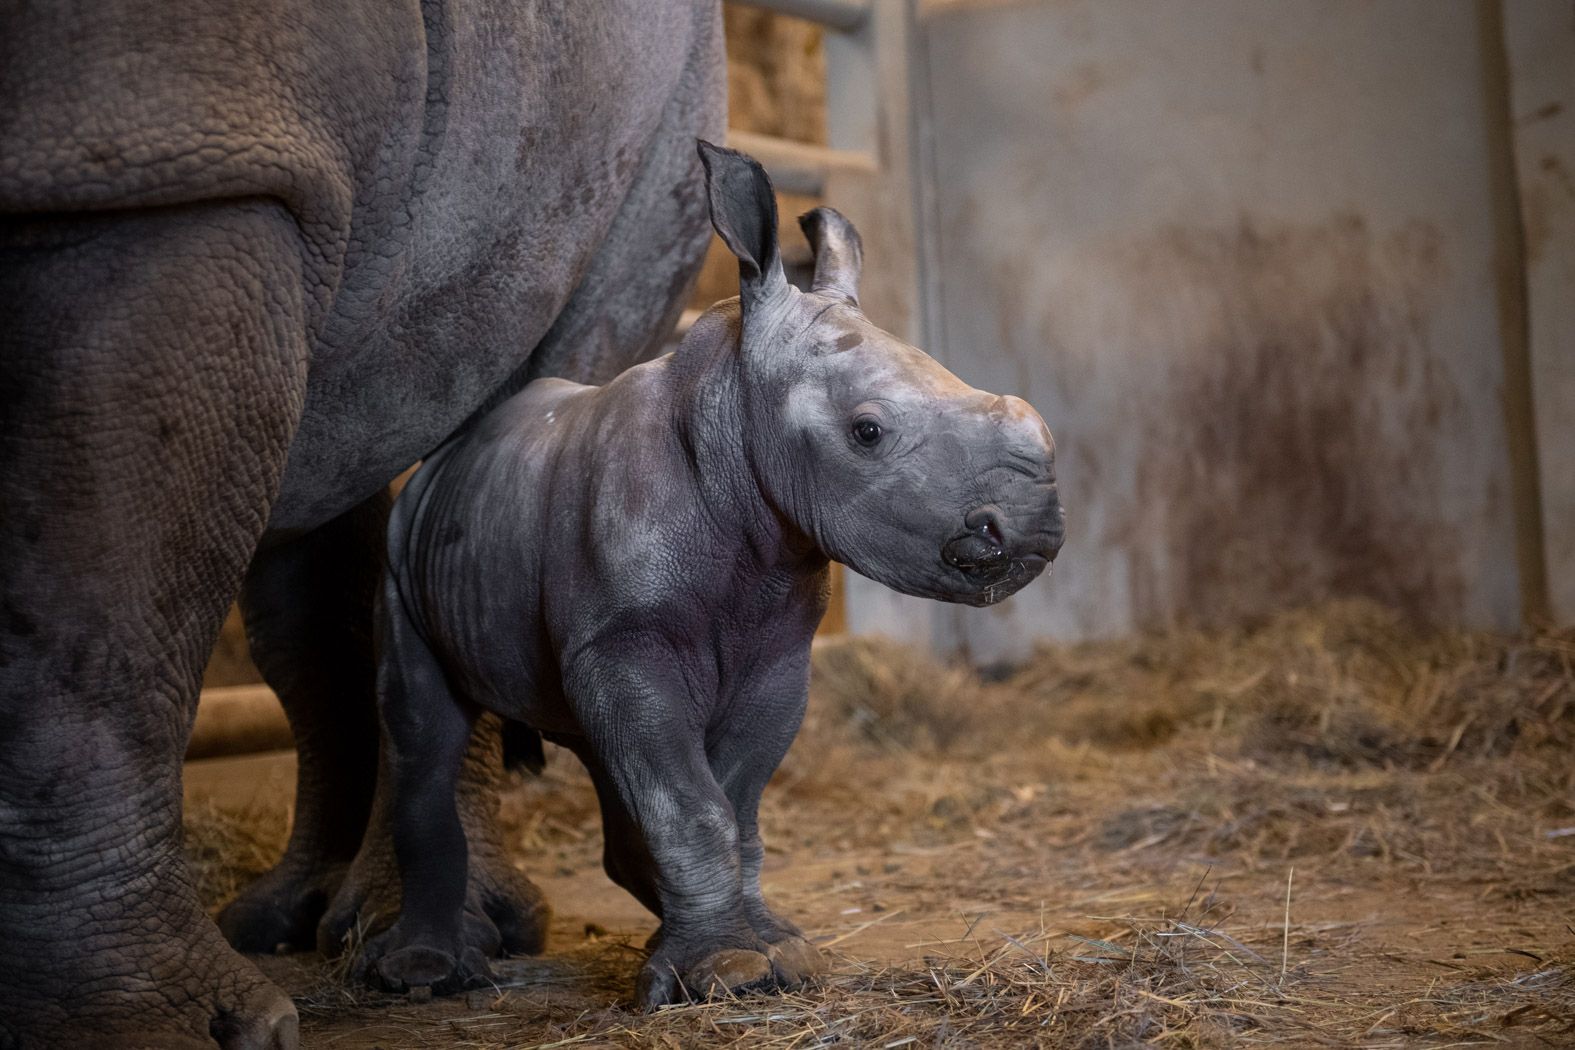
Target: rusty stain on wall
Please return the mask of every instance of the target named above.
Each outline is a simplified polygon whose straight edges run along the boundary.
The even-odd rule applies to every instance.
[[[1318,226],[1285,225],[1244,216],[1235,229],[1168,227],[1154,237],[1101,252],[1097,271],[1126,283],[1147,322],[1158,401],[1134,407],[1141,455],[1130,496],[1113,507],[1110,538],[1131,551],[1131,606],[1140,625],[1179,619],[1205,624],[1247,622],[1271,610],[1333,595],[1363,595],[1391,603],[1422,619],[1453,616],[1461,601],[1457,540],[1428,509],[1439,501],[1429,489],[1449,466],[1438,461],[1437,435],[1462,423],[1462,401],[1429,349],[1428,306],[1446,273],[1438,231],[1419,221],[1377,236],[1360,216],[1345,212]],[[1097,458],[1096,449],[1080,449],[1072,454]]]
[[[1556,233],[1553,216],[1575,200],[1575,177],[1557,154],[1548,153],[1537,159],[1534,171],[1526,178],[1521,197],[1521,216],[1525,229],[1525,245],[1528,265],[1534,266],[1543,260],[1545,253]]]

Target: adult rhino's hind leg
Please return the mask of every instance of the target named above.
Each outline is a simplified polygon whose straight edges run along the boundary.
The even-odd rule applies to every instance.
[[[275,203],[234,201],[137,212],[7,219],[0,226],[0,700],[0,1047],[295,1047],[297,1017],[290,1001],[229,947],[202,909],[181,851],[181,766],[203,664],[266,520],[302,404],[306,380],[301,260],[296,223]]]
[[[240,600],[253,659],[286,708],[298,752],[296,801],[290,838],[281,861],[224,908],[217,922],[234,947],[249,952],[315,948],[317,924],[355,856],[366,826],[377,773],[377,735],[372,610],[379,579],[389,496],[384,492],[307,535],[259,552],[247,573]]]
[[[551,910],[541,890],[516,867],[516,858],[508,848],[500,826],[499,786],[504,780],[501,722],[491,714],[480,719],[461,771],[457,803],[469,846],[470,873],[467,894],[467,915],[480,918],[496,932],[498,951],[508,955],[535,955],[545,950]]]

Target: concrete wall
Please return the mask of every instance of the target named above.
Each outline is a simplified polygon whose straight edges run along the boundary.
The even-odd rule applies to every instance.
[[[1050,0],[1040,3],[929,3],[918,7],[914,133],[931,147],[921,158],[936,276],[922,286],[930,347],[969,382],[1030,398],[1057,434],[1070,540],[1054,577],[990,612],[922,607],[855,587],[854,627],[905,635],[988,660],[1020,654],[1033,637],[1107,635],[1158,623],[1242,621],[1279,606],[1335,595],[1370,595],[1432,619],[1510,628],[1521,616],[1514,505],[1503,395],[1506,311],[1495,146],[1505,131],[1484,71],[1483,5],[1462,0],[1191,0]],[[1551,370],[1570,378],[1567,352]],[[1565,268],[1539,279],[1567,281]]]

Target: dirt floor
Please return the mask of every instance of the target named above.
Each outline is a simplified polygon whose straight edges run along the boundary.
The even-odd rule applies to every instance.
[[[1417,631],[1371,605],[1335,605],[1232,634],[1174,632],[1119,643],[1045,649],[1013,678],[990,682],[881,643],[832,641],[817,648],[815,689],[808,724],[766,799],[767,893],[836,957],[837,971],[816,989],[635,1013],[629,997],[651,918],[601,874],[595,798],[570,755],[554,753],[545,776],[520,780],[505,800],[505,821],[523,867],[555,903],[553,942],[545,957],[498,962],[498,987],[429,1003],[374,994],[344,980],[345,966],[307,956],[263,958],[260,965],[298,999],[306,1047],[586,1047],[1039,1046],[1575,1046],[1575,631],[1506,638]],[[265,868],[283,840],[292,773],[289,755],[189,765],[189,846],[215,906],[245,878]]]

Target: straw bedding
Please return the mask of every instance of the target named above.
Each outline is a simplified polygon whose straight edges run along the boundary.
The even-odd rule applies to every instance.
[[[1575,631],[1531,631],[1511,637],[1421,629],[1370,603],[1343,603],[1287,614],[1236,632],[1174,630],[1121,641],[1045,647],[1013,675],[989,681],[880,639],[820,644],[807,725],[766,798],[767,888],[837,959],[836,971],[815,988],[638,1013],[628,1003],[646,927],[604,928],[595,915],[560,911],[547,956],[499,963],[499,986],[428,1004],[370,993],[345,979],[345,967],[305,956],[264,960],[265,969],[298,997],[307,1045],[344,1047],[721,1046],[1117,1047],[1121,1046],[1575,1044],[1575,764]],[[546,775],[511,785],[503,816],[526,871],[570,886],[597,877],[600,840],[592,789],[567,755],[555,754]],[[188,818],[188,848],[207,898],[216,905],[276,856],[288,826],[287,802],[237,813],[197,805]]]

